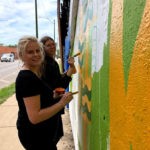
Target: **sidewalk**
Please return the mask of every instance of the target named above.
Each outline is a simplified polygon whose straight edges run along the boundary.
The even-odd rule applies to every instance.
[[[16,125],[16,121],[18,109],[17,103],[15,97],[15,95],[11,96],[6,102],[0,105],[0,150],[24,150],[18,139]],[[65,134],[63,138],[62,138],[58,144],[58,150],[74,150],[74,145],[73,140],[71,127],[70,122],[69,113],[67,109],[64,116],[63,114],[63,120],[65,121],[63,125],[64,125],[64,134]],[[66,138],[66,131],[68,136]]]
[[[3,150],[24,150],[19,142],[17,134],[16,123],[17,114],[18,108],[17,103],[15,99],[15,95],[11,96],[6,102],[0,105],[0,149]]]

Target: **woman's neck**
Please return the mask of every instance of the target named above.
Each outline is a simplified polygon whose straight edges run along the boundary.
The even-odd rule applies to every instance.
[[[41,74],[40,67],[36,67],[28,66],[24,64],[23,66],[23,70],[30,70],[31,71],[39,77],[41,77]]]
[[[54,59],[55,59],[55,56],[54,55],[50,55],[46,54],[46,56],[51,58]]]

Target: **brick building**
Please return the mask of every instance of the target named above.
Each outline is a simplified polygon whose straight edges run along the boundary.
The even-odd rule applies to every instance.
[[[16,47],[12,47],[4,46],[0,46],[0,58],[2,54],[5,53],[13,53],[16,59],[17,57],[17,52]]]

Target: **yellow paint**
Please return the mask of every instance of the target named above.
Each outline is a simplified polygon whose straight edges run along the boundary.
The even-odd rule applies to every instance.
[[[88,95],[84,95],[83,97],[82,95],[82,105],[88,104],[87,105],[89,112],[91,112],[91,103],[87,96]]]
[[[125,146],[123,146],[123,142],[127,141],[126,140],[123,135],[125,132],[124,128],[125,120],[121,118],[123,118],[125,116],[124,109],[123,109],[125,105],[125,94],[123,70],[122,43],[122,37],[123,25],[122,21],[123,7],[123,1],[121,0],[113,0],[112,7],[112,21],[111,25],[110,48],[110,146],[112,150],[127,150]]]
[[[113,0],[112,7],[112,21],[111,25],[110,48],[110,150],[130,150],[130,144],[132,144],[132,150],[150,150],[150,116],[149,118],[150,110],[150,10],[150,1],[147,0],[140,27],[136,42],[135,43],[133,55],[130,68],[127,92],[125,94],[124,80],[122,44],[123,10],[123,0]]]

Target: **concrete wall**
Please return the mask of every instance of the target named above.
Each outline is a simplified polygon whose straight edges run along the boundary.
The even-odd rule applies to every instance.
[[[79,94],[74,96],[74,101],[71,102],[70,107],[70,112],[71,120],[75,142],[76,150],[150,150],[150,81],[150,4],[150,0],[79,0],[77,12],[77,17],[72,15],[74,22],[70,22],[70,28],[76,24],[73,31],[75,36],[71,42],[73,47],[72,53],[81,52],[81,55],[75,59],[79,74],[74,75],[71,87],[73,91],[79,90]],[[73,5],[76,0],[72,0],[71,12],[75,12]]]

